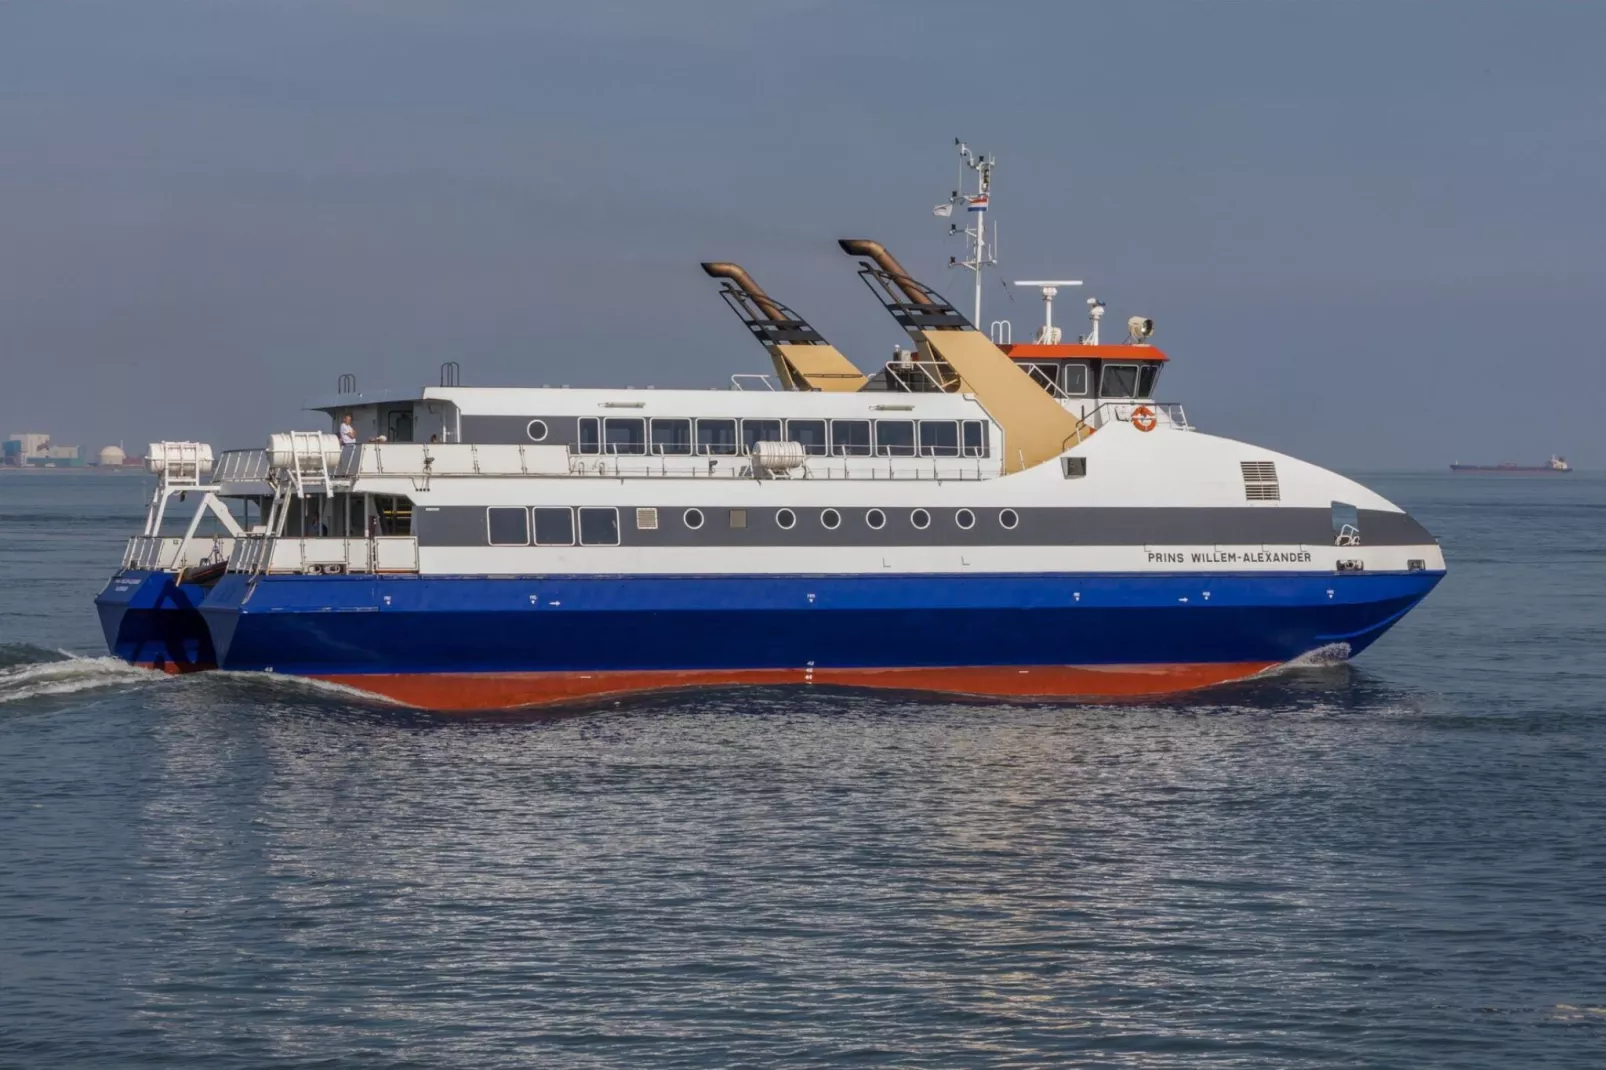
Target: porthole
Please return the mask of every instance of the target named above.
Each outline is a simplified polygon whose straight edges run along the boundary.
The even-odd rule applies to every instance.
[[[540,442],[546,439],[549,432],[547,424],[541,419],[532,419],[527,425],[526,432],[529,439],[534,442]]]
[[[778,526],[784,530],[790,530],[795,526],[796,520],[795,514],[792,510],[783,508],[777,511],[775,515],[775,520]]]
[[[836,509],[826,509],[821,514],[820,519],[822,526],[829,530],[835,530],[841,525],[841,515]]]
[[[683,522],[688,529],[695,530],[700,529],[704,523],[704,516],[700,509],[692,508],[686,510],[683,515]]]
[[[1019,517],[1015,510],[1011,509],[1004,509],[999,514],[999,522],[1002,527],[1008,530],[1013,530],[1019,525]]]
[[[928,511],[924,509],[917,509],[912,512],[910,517],[911,523],[916,529],[924,530],[930,526],[930,515]]]
[[[880,530],[885,526],[886,520],[884,512],[879,509],[870,509],[866,515],[866,522],[869,527],[874,530]]]
[[[955,521],[959,528],[965,530],[969,530],[975,526],[975,517],[973,512],[968,509],[960,509],[955,515]]]

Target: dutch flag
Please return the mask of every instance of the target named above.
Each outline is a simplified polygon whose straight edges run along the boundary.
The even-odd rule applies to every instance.
[[[986,212],[989,198],[985,193],[980,195],[967,197],[967,212]]]

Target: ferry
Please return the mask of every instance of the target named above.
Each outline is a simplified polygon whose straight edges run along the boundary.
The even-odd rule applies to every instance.
[[[666,689],[743,685],[843,686],[1009,699],[1118,699],[1179,692],[1247,678],[1308,655],[1350,657],[1372,644],[1434,588],[1446,571],[1440,547],[1418,521],[1362,484],[1290,456],[1196,429],[1182,405],[1157,393],[1170,358],[1152,342],[1153,321],[1134,315],[1120,343],[1098,338],[1104,302],[1088,299],[1088,333],[1070,342],[1053,323],[1054,298],[1071,280],[1033,281],[1047,312],[1032,342],[1013,343],[1005,320],[981,330],[980,276],[991,259],[984,231],[992,162],[961,147],[979,188],[950,202],[975,218],[963,231],[978,288],[970,317],[918,280],[875,240],[840,241],[861,279],[909,341],[868,375],[735,263],[702,265],[774,369],[710,390],[467,387],[449,362],[435,387],[360,392],[350,376],[308,406],[323,426],[273,434],[264,447],[216,453],[203,442],[152,443],[147,464],[159,478],[144,525],[96,602],[109,650],[131,663],[176,672],[216,669],[306,676],[423,709],[458,711],[523,707]]]

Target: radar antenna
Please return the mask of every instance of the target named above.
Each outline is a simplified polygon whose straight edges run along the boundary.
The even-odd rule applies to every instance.
[[[948,234],[954,237],[965,236],[965,259],[950,257],[949,267],[963,267],[974,274],[974,307],[973,324],[982,324],[981,313],[984,267],[996,266],[996,226],[992,239],[988,239],[985,220],[990,201],[992,175],[996,162],[995,157],[973,152],[967,144],[956,138],[954,143],[959,155],[958,178],[949,199],[933,207],[933,214],[941,218],[951,218],[956,208],[964,208],[967,223],[962,229],[959,223],[950,223]],[[975,193],[964,192],[966,169],[975,173]]]

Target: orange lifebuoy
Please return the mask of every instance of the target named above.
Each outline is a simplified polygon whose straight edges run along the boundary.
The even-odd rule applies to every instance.
[[[1154,412],[1146,406],[1138,406],[1131,412],[1130,421],[1135,428],[1142,432],[1152,431],[1157,425],[1157,420]]]

